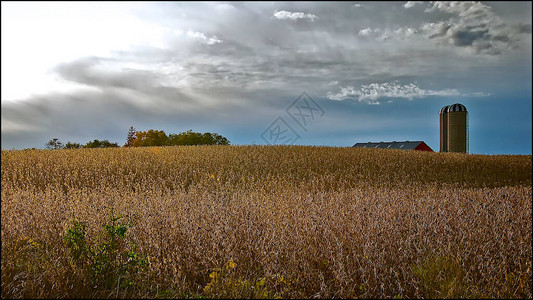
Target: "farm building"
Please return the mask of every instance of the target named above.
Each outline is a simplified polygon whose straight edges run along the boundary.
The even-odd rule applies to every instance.
[[[352,147],[367,148],[391,149],[413,150],[424,151],[434,152],[425,142],[421,141],[406,141],[400,142],[395,141],[391,142],[379,142],[371,143],[373,142],[367,143],[357,143]]]
[[[456,152],[469,153],[469,146],[468,125],[469,121],[468,112],[465,106],[457,102],[456,104],[444,106],[439,113],[440,135],[440,152]]]

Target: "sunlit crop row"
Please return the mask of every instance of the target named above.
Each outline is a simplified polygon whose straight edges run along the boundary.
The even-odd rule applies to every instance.
[[[532,298],[532,187],[531,156],[491,156],[394,150],[295,146],[178,146],[174,147],[2,151],[1,176],[2,297],[144,297],[315,298],[384,298],[395,297],[410,298],[447,297]],[[87,224],[87,238],[96,238],[112,210],[132,225],[125,236],[137,248],[137,252],[146,254],[148,263],[131,286],[108,289],[91,285],[73,263],[63,237],[74,219]]]

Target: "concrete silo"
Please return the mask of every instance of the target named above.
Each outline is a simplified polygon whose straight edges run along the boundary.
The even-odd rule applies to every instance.
[[[439,132],[440,152],[447,152],[447,127],[448,121],[447,114],[447,110],[449,106],[448,105],[443,107],[440,111],[439,116]]]
[[[468,113],[465,106],[459,103],[445,106],[440,110],[439,116],[440,128],[440,152],[457,152],[468,153]]]

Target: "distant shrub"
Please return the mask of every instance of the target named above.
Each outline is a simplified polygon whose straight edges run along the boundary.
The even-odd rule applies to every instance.
[[[66,149],[79,149],[83,147],[81,144],[77,143],[71,143],[70,141],[66,143],[64,147]]]
[[[82,147],[85,148],[104,148],[115,147],[119,147],[118,143],[112,143],[107,140],[99,141],[101,140],[96,139],[92,141],[87,143]]]
[[[63,145],[62,144],[59,140],[58,138],[54,138],[50,140],[44,146],[48,149],[53,149],[58,150],[56,149],[61,149]]]
[[[230,143],[228,139],[218,134],[209,132],[203,133],[194,132],[191,130],[177,134],[172,133],[167,136],[164,131],[150,129],[147,131],[135,131],[135,138],[131,138],[132,132],[129,132],[127,145],[131,144],[133,147],[146,146],[160,146],[199,145],[229,145]]]
[[[193,132],[192,130],[187,130],[189,131],[178,134],[170,134],[168,140],[167,145],[230,145],[229,141],[224,137],[220,135],[215,133],[211,133],[207,132],[202,134],[202,133]]]

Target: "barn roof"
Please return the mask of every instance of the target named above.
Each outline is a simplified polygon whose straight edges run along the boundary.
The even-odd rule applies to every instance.
[[[406,141],[400,142],[394,141],[392,142],[377,142],[361,143],[357,143],[352,147],[369,148],[391,149],[396,149],[413,150],[422,143],[424,142],[422,141]]]

